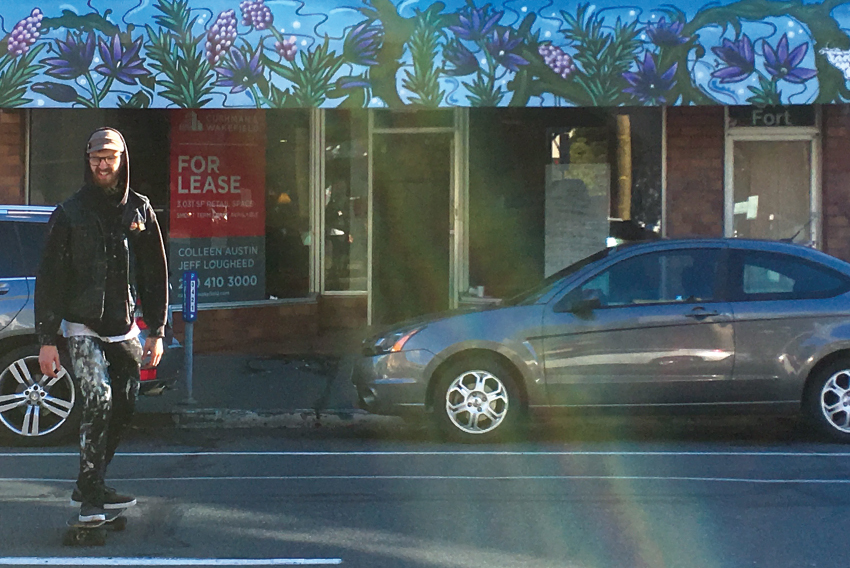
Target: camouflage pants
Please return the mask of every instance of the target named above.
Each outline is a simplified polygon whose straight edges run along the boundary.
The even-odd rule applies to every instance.
[[[85,501],[92,504],[101,505],[106,469],[113,457],[122,435],[131,421],[139,388],[140,365],[142,354],[142,347],[137,339],[111,343],[89,336],[68,337],[68,350],[74,374],[79,381],[82,395],[82,416],[80,432],[80,466],[77,485]]]

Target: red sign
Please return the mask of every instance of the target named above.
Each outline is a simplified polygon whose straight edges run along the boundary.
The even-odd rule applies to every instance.
[[[170,238],[260,236],[265,234],[265,147],[266,129],[263,111],[256,110],[217,110],[171,110],[171,145]]]

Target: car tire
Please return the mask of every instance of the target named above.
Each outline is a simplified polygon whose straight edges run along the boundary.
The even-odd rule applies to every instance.
[[[78,435],[81,410],[79,386],[65,368],[55,380],[43,375],[39,369],[38,358],[39,348],[37,344],[14,349],[0,357],[0,437],[16,445],[29,446],[40,446],[56,444]]]
[[[837,441],[850,442],[850,359],[844,357],[834,361],[816,372],[811,378],[804,399],[804,411],[808,420],[823,434]]]
[[[525,405],[513,373],[508,367],[494,358],[478,356],[453,362],[439,374],[434,395],[434,418],[437,431],[443,438],[466,443],[504,441],[521,436],[526,420]]]

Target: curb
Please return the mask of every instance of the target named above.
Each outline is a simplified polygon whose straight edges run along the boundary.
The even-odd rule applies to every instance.
[[[301,409],[281,411],[271,410],[243,410],[212,408],[182,408],[166,412],[136,413],[133,423],[138,428],[246,428],[262,427],[298,429],[331,429],[348,428],[354,426],[394,426],[404,424],[403,420],[397,417],[374,415],[360,409],[316,411],[312,409]]]

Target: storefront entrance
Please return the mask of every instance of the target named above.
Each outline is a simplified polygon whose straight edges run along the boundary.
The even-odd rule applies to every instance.
[[[388,324],[448,308],[452,235],[450,211],[453,155],[453,134],[449,132],[376,132],[372,136],[373,239],[372,324]]]

